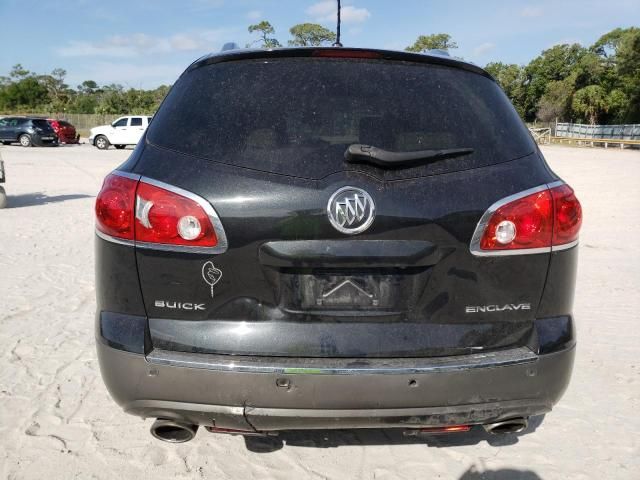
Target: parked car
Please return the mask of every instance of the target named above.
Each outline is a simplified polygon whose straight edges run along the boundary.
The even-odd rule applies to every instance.
[[[5,208],[7,204],[7,197],[6,192],[3,186],[1,184],[0,186],[0,209]],[[4,163],[2,159],[0,157],[0,184],[6,182],[6,176],[5,172]]]
[[[156,419],[151,434],[172,443],[190,440],[200,425],[210,431],[248,435],[273,435],[286,430],[348,428],[400,428],[411,434],[466,431],[478,425],[495,434],[524,430],[530,417],[547,413],[563,394],[571,376],[575,347],[572,307],[582,212],[573,190],[551,170],[506,96],[488,72],[464,61],[435,55],[336,47],[223,52],[198,59],[176,82],[143,138],[127,161],[107,176],[96,201],[97,348],[102,376],[113,398],[129,414]]]
[[[70,123],[64,120],[52,119],[47,119],[47,120],[55,132],[58,137],[60,143],[71,144],[75,144],[79,143],[80,135],[76,131],[75,127]]]
[[[136,145],[144,133],[152,117],[146,116],[126,116],[118,119],[110,125],[105,125],[92,128],[89,139],[89,143],[95,146],[99,149],[108,149],[110,145],[114,145],[118,149],[123,149],[128,145]]]
[[[40,146],[58,146],[58,137],[53,129],[46,120],[41,118],[19,117],[5,117],[0,119],[0,140],[3,144],[8,145],[12,143],[20,143],[23,147]]]

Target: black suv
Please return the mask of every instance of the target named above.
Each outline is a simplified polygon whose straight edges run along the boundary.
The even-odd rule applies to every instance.
[[[160,439],[176,442],[192,439],[199,424],[214,432],[266,435],[293,429],[400,427],[409,433],[465,431],[478,424],[495,433],[523,430],[529,417],[547,413],[563,394],[571,376],[575,346],[572,307],[582,209],[571,188],[554,174],[501,89],[482,68],[443,56],[361,49],[304,48],[263,51],[231,51],[198,59],[179,77],[132,156],[106,178],[96,202],[97,347],[103,379],[116,402],[132,415],[157,418],[151,432]]]
[[[6,117],[0,119],[0,140],[3,144],[7,145],[18,142],[24,147],[37,146],[58,146],[58,138],[55,132],[46,119],[22,117]]]

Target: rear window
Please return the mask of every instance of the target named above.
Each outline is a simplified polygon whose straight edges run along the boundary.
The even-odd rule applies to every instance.
[[[296,58],[234,61],[200,67],[182,76],[173,88],[151,125],[148,138],[151,143],[181,152],[235,165],[277,173],[317,179],[344,169],[373,170],[389,179],[436,174],[479,167],[511,160],[531,153],[535,146],[512,106],[495,82],[481,75],[452,67],[374,60]],[[430,149],[473,148],[474,154],[401,170],[384,170],[368,165],[346,164],[343,152],[354,142],[400,152]]]
[[[32,122],[33,126],[36,127],[44,129],[51,129],[49,122],[43,119],[33,119]]]
[[[135,117],[131,118],[131,126],[142,126],[142,118],[140,117]]]
[[[58,121],[59,125],[65,127],[72,127],[72,126],[69,122],[63,121]]]

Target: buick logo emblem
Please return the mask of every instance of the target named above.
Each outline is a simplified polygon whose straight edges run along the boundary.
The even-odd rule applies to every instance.
[[[356,234],[365,231],[373,222],[375,215],[375,205],[372,198],[368,193],[361,189],[354,187],[347,186],[339,189],[330,198],[327,207],[327,214],[330,221],[334,228],[343,233],[348,234]]]

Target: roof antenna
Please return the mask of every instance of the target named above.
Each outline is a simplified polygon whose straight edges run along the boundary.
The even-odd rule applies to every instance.
[[[343,46],[340,40],[341,30],[340,32],[341,24],[341,0],[337,0],[337,23],[336,40],[333,44],[332,46],[337,47],[341,47]]]

